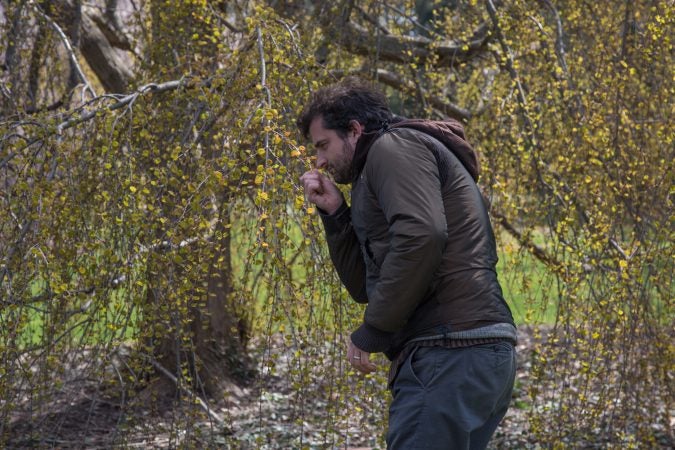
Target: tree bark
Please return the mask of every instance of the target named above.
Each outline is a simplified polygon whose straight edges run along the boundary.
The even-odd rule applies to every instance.
[[[179,380],[183,380],[183,370],[187,368],[194,391],[218,398],[234,383],[245,384],[252,374],[252,361],[246,352],[245,343],[248,336],[246,322],[239,317],[233,305],[232,270],[227,208],[225,204],[218,226],[206,244],[198,240],[187,248],[155,252],[148,261],[147,296],[144,308],[145,329],[155,331],[150,333],[147,350],[160,365],[175,374]],[[202,257],[208,257],[208,266],[197,273],[185,271],[183,265],[176,262],[176,253],[181,251],[198,252],[180,259],[190,259],[194,268]],[[178,286],[187,278],[193,287],[187,291],[182,291]],[[180,310],[187,305],[189,318]]]

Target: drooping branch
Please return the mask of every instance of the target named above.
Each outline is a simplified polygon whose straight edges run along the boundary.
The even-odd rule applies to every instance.
[[[541,149],[541,141],[538,137],[538,127],[530,113],[526,95],[526,90],[517,71],[511,50],[502,31],[495,5],[493,0],[486,0],[487,9],[493,23],[493,27],[498,41],[505,56],[504,65],[515,85],[516,95],[518,102],[519,112],[524,121],[526,129],[526,141],[527,149],[532,152],[531,164],[542,187],[562,205],[566,203],[561,193],[545,180],[542,171],[547,165],[542,162],[539,156]],[[595,228],[591,222],[587,211],[579,201],[572,195],[572,202],[575,206],[579,214],[579,220],[584,225]],[[567,194],[572,194],[573,190],[560,174],[548,168],[548,173],[559,185],[561,190]],[[618,253],[623,259],[627,259],[627,255],[609,234],[605,232],[607,241]],[[528,246],[536,257],[536,248]]]
[[[544,188],[548,192],[557,199],[560,204],[565,204],[564,198],[548,183],[544,179],[541,168],[546,166],[539,158],[540,143],[538,137],[537,127],[530,112],[525,89],[517,70],[510,48],[502,31],[497,11],[493,0],[486,0],[487,9],[493,24],[494,31],[504,56],[503,66],[509,74],[515,86],[517,100],[519,108],[519,112],[524,121],[526,129],[526,140],[527,150],[532,153],[531,163],[538,180]],[[562,178],[558,175],[554,173],[556,180],[562,182]],[[571,191],[567,186],[566,190]]]
[[[142,87],[133,93],[122,96],[118,95],[102,95],[91,100],[88,105],[96,104],[107,99],[116,99],[112,104],[85,109],[85,107],[72,111],[57,125],[48,129],[42,127],[39,137],[29,138],[12,132],[12,136],[21,138],[26,144],[15,152],[9,154],[0,161],[0,170],[4,167],[15,157],[28,148],[44,141],[55,134],[59,136],[66,130],[88,121],[104,113],[124,108],[130,108],[139,97],[150,93],[155,94],[192,86],[199,87],[211,87],[212,79],[210,78],[199,82],[195,82],[186,79],[174,80],[163,83],[150,83]],[[7,263],[12,259],[22,244],[28,232],[34,224],[34,220],[30,219],[26,221],[19,226],[21,233],[12,245],[4,259]],[[9,263],[0,268],[0,286],[3,282],[10,272]],[[98,287],[110,287],[121,281],[115,278],[105,282]],[[197,239],[180,242],[179,247],[190,244]],[[163,242],[156,245],[160,249],[172,244]],[[54,177],[54,171],[49,175],[48,182]],[[90,286],[85,290],[96,289],[97,286]],[[9,136],[3,136],[0,142],[9,138]],[[141,249],[146,252],[149,249]]]
[[[64,120],[55,126],[41,132],[39,137],[32,138],[22,137],[23,140],[28,142],[24,146],[16,151],[5,156],[0,162],[0,170],[4,167],[17,155],[26,149],[40,142],[55,134],[60,135],[66,130],[80,124],[91,120],[100,114],[115,110],[132,105],[135,100],[140,96],[150,93],[159,93],[174,90],[192,85],[207,86],[211,84],[211,79],[207,79],[200,83],[192,83],[188,80],[184,79],[180,79],[158,84],[152,83],[143,86],[133,93],[124,96],[114,95],[101,95],[91,100],[88,104],[93,104],[101,102],[103,100],[112,98],[116,100],[113,104],[105,106],[101,106],[88,109],[84,107],[71,112],[65,116]],[[3,135],[2,140],[8,138]]]
[[[541,0],[546,7],[550,10],[554,17],[556,29],[556,40],[555,51],[560,66],[566,79],[570,92],[574,93],[574,99],[576,110],[574,112],[580,116],[584,116],[584,106],[571,75],[569,69],[566,58],[565,43],[565,38],[561,19],[558,11],[550,0]]]

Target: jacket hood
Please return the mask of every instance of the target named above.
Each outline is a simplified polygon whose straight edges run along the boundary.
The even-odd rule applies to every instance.
[[[410,128],[428,134],[443,143],[459,160],[476,182],[479,178],[480,168],[478,158],[476,153],[466,139],[463,126],[460,122],[450,118],[440,121],[420,119],[402,119],[398,118],[392,123],[386,124],[379,130],[362,134],[356,146],[352,167],[354,179],[359,175],[365,164],[368,152],[375,140],[383,134],[397,128]]]

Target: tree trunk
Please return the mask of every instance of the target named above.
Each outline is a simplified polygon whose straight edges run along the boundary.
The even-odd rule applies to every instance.
[[[151,345],[146,350],[159,364],[181,379],[182,369],[187,367],[197,393],[218,394],[232,381],[242,384],[250,375],[251,362],[245,351],[246,323],[238,317],[232,305],[232,280],[230,254],[230,238],[227,228],[227,201],[223,201],[220,210],[221,220],[210,241],[205,244],[200,240],[181,249],[160,250],[148,257],[147,304],[143,307],[146,329],[154,329],[148,341]],[[134,10],[127,0],[99,0],[93,4],[88,3],[82,7],[80,36],[80,50],[107,92],[125,93],[132,79],[134,70],[131,40],[119,24],[129,25],[133,18],[116,16],[116,12]],[[185,265],[176,262],[175,256],[183,252],[193,253],[180,258],[194,263],[193,267],[201,264],[201,255],[207,255],[209,263],[198,271],[185,271]],[[195,287],[186,292],[178,288],[186,278]],[[69,8],[71,14],[79,3],[73,0],[61,0]],[[179,309],[179,305],[187,306],[187,314]]]
[[[223,204],[220,211],[221,219],[212,236],[205,244],[199,241],[181,248],[157,251],[148,259],[147,296],[143,311],[143,330],[153,330],[148,333],[146,353],[151,354],[154,360],[183,382],[185,374],[190,377],[190,387],[198,393],[220,398],[223,392],[231,390],[232,383],[242,386],[252,375],[252,362],[246,352],[247,324],[237,313],[233,300],[231,256],[227,206]]]

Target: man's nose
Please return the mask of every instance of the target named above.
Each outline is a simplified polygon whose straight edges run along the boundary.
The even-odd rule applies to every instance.
[[[321,169],[325,167],[327,163],[327,159],[320,155],[317,155],[316,162],[316,167],[319,169]]]

